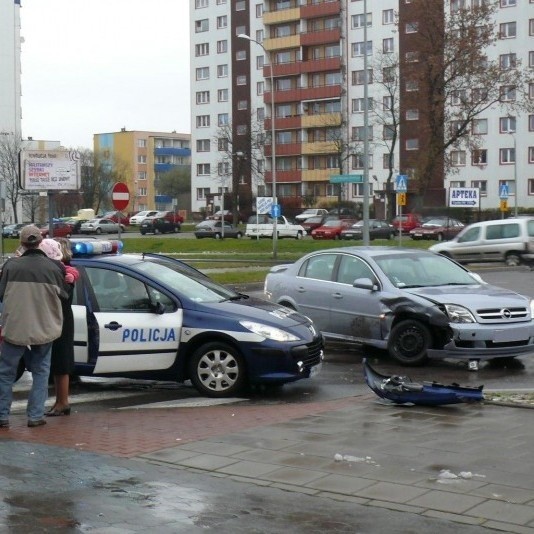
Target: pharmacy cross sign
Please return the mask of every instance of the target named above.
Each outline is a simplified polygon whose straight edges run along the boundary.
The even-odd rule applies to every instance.
[[[130,201],[130,196],[128,186],[122,182],[118,182],[114,184],[112,191],[112,201],[113,205],[116,210],[121,211],[127,207]]]

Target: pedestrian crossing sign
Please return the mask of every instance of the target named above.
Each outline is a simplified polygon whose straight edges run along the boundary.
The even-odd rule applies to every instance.
[[[399,175],[396,177],[395,186],[395,191],[398,193],[406,193],[407,191],[407,184],[408,176],[406,175]]]

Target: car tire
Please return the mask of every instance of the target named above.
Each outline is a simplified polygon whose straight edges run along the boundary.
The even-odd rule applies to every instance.
[[[102,233],[102,229],[101,228],[97,228],[95,231],[96,234],[100,235]]]
[[[437,234],[437,241],[440,242],[444,240],[444,236],[441,232]]]
[[[243,236],[244,235],[240,232],[237,232],[236,237],[236,239],[241,239]]]
[[[246,378],[245,364],[241,354],[232,346],[221,341],[213,341],[200,346],[193,354],[188,364],[189,377],[194,386],[200,393],[209,397],[217,398],[230,397],[235,395],[243,388]]]
[[[505,262],[507,266],[517,266],[521,265],[521,258],[518,254],[514,253],[508,253],[505,259]]]
[[[296,237],[297,240],[299,240],[303,239],[304,235],[303,237],[303,232],[299,231],[298,230]]]
[[[218,240],[222,239],[222,235],[219,233],[215,233],[214,237],[217,241]]]
[[[427,326],[421,322],[413,319],[399,321],[392,329],[389,337],[388,352],[391,357],[403,365],[408,366],[419,366],[425,363],[428,359],[427,350],[431,346],[432,340],[431,334]]]
[[[147,233],[142,231],[141,232],[140,231],[141,235],[145,235]]]

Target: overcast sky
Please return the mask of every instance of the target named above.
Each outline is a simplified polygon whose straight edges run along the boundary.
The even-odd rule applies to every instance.
[[[68,148],[93,148],[93,134],[119,131],[124,127],[128,130],[173,131],[190,134],[189,31],[189,1],[183,0],[21,0],[22,70],[22,134],[24,138],[56,140]]]

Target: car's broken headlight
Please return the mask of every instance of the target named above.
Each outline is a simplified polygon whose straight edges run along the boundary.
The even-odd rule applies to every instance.
[[[268,339],[276,341],[283,342],[297,341],[300,339],[298,337],[288,332],[278,328],[260,323],[244,320],[239,323],[245,328],[256,334]]]
[[[444,304],[447,315],[452,323],[475,323],[476,321],[474,317],[470,311],[465,307],[453,304]]]

